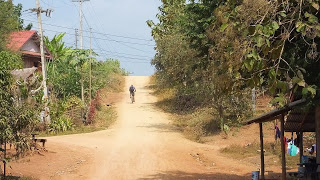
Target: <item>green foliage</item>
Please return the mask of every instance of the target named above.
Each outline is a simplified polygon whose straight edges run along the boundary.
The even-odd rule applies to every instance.
[[[32,23],[30,23],[26,26],[24,26],[24,21],[21,17],[22,13],[20,12],[22,12],[22,8],[23,8],[22,4],[18,4],[14,6],[14,15],[18,17],[18,22],[19,22],[18,26],[18,30],[31,30],[32,26],[33,26]]]
[[[16,31],[24,29],[30,29],[31,29],[32,25],[33,24],[28,24],[26,28],[23,27],[23,21],[21,18],[21,14],[22,6],[23,5],[19,4],[15,6],[12,2],[13,1],[0,0],[0,51],[1,51],[7,48],[5,46],[8,41],[10,41],[8,38],[10,33]]]
[[[81,93],[81,87],[79,82],[81,78],[81,73],[76,67],[72,65],[66,60],[60,60],[56,59],[56,60],[49,63],[47,67],[48,71],[47,70],[48,78],[48,83],[51,88],[53,93],[59,98],[66,98],[74,95],[80,97]]]
[[[62,115],[64,116],[61,116],[55,119],[53,119],[49,126],[49,131],[55,133],[57,133],[67,131],[72,129],[72,124],[73,124],[71,119],[69,117]]]
[[[68,110],[76,108],[84,108],[85,105],[84,104],[81,100],[81,99],[75,96],[70,96],[72,97],[69,97],[66,101],[62,103],[65,110]]]
[[[11,69],[18,68],[21,64],[21,59],[18,55],[3,51],[0,51],[0,84],[2,88],[0,90],[0,144],[6,143],[11,143],[15,145],[18,154],[23,152],[28,149],[29,145],[29,139],[28,137],[32,131],[35,125],[39,120],[37,115],[39,104],[30,97],[20,96],[22,95],[18,92],[22,92],[17,85],[10,73]]]
[[[91,121],[94,119],[95,113],[89,113],[95,111],[96,107],[94,104],[90,106],[91,102],[89,102],[90,97],[96,97],[98,90],[110,86],[114,80],[113,75],[128,75],[124,70],[120,68],[120,63],[118,60],[110,59],[98,62],[94,57],[98,54],[86,49],[73,49],[65,46],[63,39],[65,33],[61,33],[61,34],[54,36],[52,40],[46,37],[45,42],[47,47],[53,54],[53,60],[49,62],[47,67],[48,81],[48,85],[51,91],[51,97],[52,101],[50,104],[50,111],[52,122],[50,125],[50,130],[56,133],[65,131],[70,129],[69,126],[71,127],[70,123],[75,126],[82,126],[84,121]],[[92,95],[89,93],[90,70],[92,79],[91,88]]]
[[[48,37],[45,36],[44,41],[46,45],[46,46],[51,53],[53,61],[54,60],[64,58],[62,57],[67,55],[65,54],[71,49],[66,47],[63,41],[63,36],[64,38],[65,33],[61,33],[61,34],[56,35],[52,38],[51,42]]]
[[[18,30],[19,23],[18,18],[15,14],[15,10],[14,6],[11,1],[0,0],[0,51],[4,49],[7,41],[8,35],[12,32],[16,30]]]
[[[319,74],[314,67],[319,67],[317,43],[319,39],[319,25],[317,12],[318,2],[311,0],[305,3],[291,1],[281,2],[275,1],[271,3],[265,0],[258,0],[253,4],[249,1],[244,1],[235,3],[231,1],[221,6],[215,10],[215,15],[217,19],[213,24],[213,28],[222,24],[227,24],[223,32],[214,29],[209,32],[211,39],[218,47],[213,48],[212,58],[217,59],[224,58],[225,67],[220,62],[215,65],[220,69],[226,69],[226,66],[231,66],[232,71],[230,79],[236,76],[240,81],[244,80],[249,87],[259,87],[263,86],[269,89],[271,93],[275,95],[273,102],[282,105],[288,103],[288,99],[286,95],[290,92],[295,95],[293,99],[298,99],[302,96],[314,98],[317,97],[317,87],[319,87]],[[224,53],[226,49],[231,49],[230,54]],[[235,38],[238,44],[233,43]],[[236,58],[237,64],[234,63]]]
[[[235,47],[238,48],[243,40],[235,38],[242,33],[235,34],[230,30],[234,25],[227,22],[232,18],[232,14],[223,14],[229,9],[225,6],[223,1],[215,0],[205,0],[201,1],[192,1],[188,3],[184,1],[163,1],[163,5],[159,8],[160,12],[157,16],[159,21],[158,25],[151,21],[146,22],[152,29],[152,33],[157,45],[156,49],[157,53],[152,61],[157,70],[156,75],[157,83],[159,88],[168,88],[177,89],[176,95],[172,99],[173,109],[187,112],[195,110],[200,107],[210,107],[214,109],[213,119],[221,124],[220,127],[223,131],[227,126],[236,124],[241,121],[243,117],[251,114],[245,87],[243,82],[236,81],[240,78],[241,73],[235,74],[233,65],[241,67],[239,62],[236,58],[244,54],[241,50],[234,52]],[[257,64],[253,61],[258,59],[258,53],[253,52],[249,55],[252,61],[247,61],[246,67],[252,70]],[[277,28],[276,22],[270,23],[269,31]],[[197,128],[204,128],[201,124],[202,120],[198,119],[199,124],[195,123]],[[257,38],[258,45],[261,46],[264,39]],[[212,29],[216,34],[210,33]],[[221,10],[215,11],[220,6]],[[235,87],[242,87],[238,89]]]

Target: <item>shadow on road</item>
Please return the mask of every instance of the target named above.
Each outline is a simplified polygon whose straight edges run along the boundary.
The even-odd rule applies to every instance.
[[[180,171],[169,171],[167,172],[159,173],[152,175],[150,175],[149,177],[141,178],[137,179],[140,180],[149,180],[154,179],[173,180],[184,180],[188,179],[193,180],[245,180],[250,179],[250,174],[249,174],[246,176],[241,176],[232,174],[214,173],[206,174],[192,173],[188,173]]]

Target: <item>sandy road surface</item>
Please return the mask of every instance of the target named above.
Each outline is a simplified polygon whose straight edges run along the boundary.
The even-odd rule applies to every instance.
[[[117,122],[110,128],[106,130],[92,133],[84,134],[61,136],[48,138],[48,145],[53,144],[68,148],[73,152],[72,154],[78,153],[78,159],[83,157],[82,165],[78,167],[76,171],[72,171],[53,175],[39,176],[40,179],[116,179],[123,180],[172,179],[248,179],[251,177],[246,174],[251,170],[246,170],[245,166],[218,156],[214,158],[214,165],[205,164],[199,160],[197,153],[215,153],[217,148],[213,146],[196,143],[186,139],[178,132],[173,127],[168,119],[168,115],[156,109],[153,105],[156,101],[156,99],[148,88],[149,77],[131,77],[126,77],[126,88],[121,101],[115,105],[117,109],[118,117]],[[131,105],[127,88],[133,83],[137,89],[136,96],[136,103]],[[69,161],[66,157],[65,162]]]

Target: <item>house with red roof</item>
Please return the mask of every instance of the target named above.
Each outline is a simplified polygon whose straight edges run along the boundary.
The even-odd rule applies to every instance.
[[[11,33],[10,37],[9,38],[9,43],[7,44],[7,48],[12,51],[21,53],[24,64],[24,68],[32,68],[36,67],[37,71],[41,73],[41,65],[40,44],[40,37],[35,30],[32,30],[28,31],[20,31]],[[44,49],[45,53],[45,57],[47,61],[51,59],[51,55],[48,49],[45,47]]]

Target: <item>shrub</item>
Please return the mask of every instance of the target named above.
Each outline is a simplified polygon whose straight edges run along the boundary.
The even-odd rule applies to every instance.
[[[64,115],[60,116],[59,118],[52,120],[49,126],[49,131],[54,133],[63,132],[69,130],[73,129],[72,128],[72,124],[73,126],[72,120],[68,117]]]

